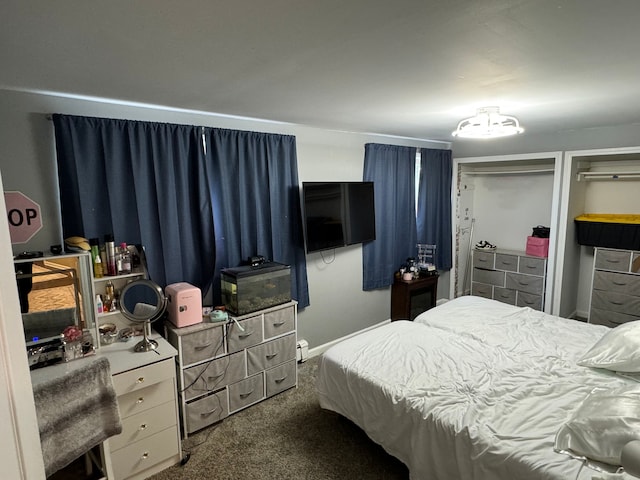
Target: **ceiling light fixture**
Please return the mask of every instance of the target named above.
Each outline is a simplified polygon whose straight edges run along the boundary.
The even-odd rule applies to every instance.
[[[457,129],[451,135],[463,138],[474,138],[478,139],[487,138],[495,138],[508,136],[522,133],[524,129],[520,127],[519,122],[515,117],[503,115],[499,114],[499,107],[485,107],[477,109],[476,115],[461,121],[458,125]]]

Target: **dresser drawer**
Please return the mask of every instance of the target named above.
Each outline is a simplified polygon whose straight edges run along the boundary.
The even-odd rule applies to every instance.
[[[518,270],[518,256],[509,254],[497,253],[495,257],[495,268],[501,270],[517,272]]]
[[[120,412],[120,416],[123,418],[136,414],[174,399],[176,386],[173,378],[154,384],[139,390],[118,396],[118,404]]]
[[[617,326],[628,322],[640,320],[640,316],[629,315],[622,313],[604,310],[597,308],[591,308],[589,318],[589,323],[590,323],[608,326],[614,328]]]
[[[240,325],[244,328],[244,331],[240,330],[235,323],[230,323],[228,329],[227,341],[228,349],[230,353],[239,351],[246,348],[259,344],[263,341],[262,326],[262,314],[239,321]]]
[[[175,456],[178,462],[180,454],[177,426],[174,426],[163,431],[115,451],[110,452],[115,476],[116,479],[122,479],[144,471],[163,461]]]
[[[295,310],[293,306],[266,313],[264,316],[264,331],[265,339],[271,338],[277,336],[294,331],[295,327]]]
[[[493,298],[501,302],[513,305],[517,304],[516,303],[516,290],[501,288],[496,287],[494,290],[494,294]]]
[[[247,366],[248,374],[251,375],[258,372],[275,366],[296,358],[296,338],[295,334],[291,334],[259,345],[247,350]]]
[[[478,268],[473,268],[473,281],[484,283],[501,287],[505,287],[505,272],[501,271],[490,270],[486,270]]]
[[[478,296],[490,299],[494,298],[493,297],[493,286],[476,282],[472,282],[472,295]]]
[[[296,361],[293,360],[277,367],[265,371],[266,392],[267,398],[287,389],[295,386],[297,377]]]
[[[625,272],[628,272],[630,267],[632,251],[614,250],[602,249],[598,248],[596,251],[596,255],[594,265],[596,269],[601,269]]]
[[[506,287],[512,289],[538,295],[542,295],[543,291],[543,277],[513,273],[506,273]]]
[[[108,439],[111,450],[117,450],[129,444],[160,432],[172,426],[176,426],[176,406],[174,400],[146,410],[138,414],[132,415],[122,420],[122,433]]]
[[[473,266],[479,268],[489,269],[493,269],[495,264],[495,252],[489,252],[474,250],[473,255]]]
[[[167,379],[173,379],[175,374],[175,367],[173,358],[166,360],[115,375],[112,378],[115,391],[118,396],[131,392],[145,388],[150,385],[161,382]]]
[[[632,296],[610,291],[593,290],[591,306],[593,308],[597,308],[626,314],[635,315],[640,311],[640,297]]]
[[[234,384],[228,386],[229,398],[229,405],[230,413],[250,405],[265,398],[264,391],[264,377],[262,373],[260,373]]]
[[[521,256],[519,262],[519,266],[518,271],[520,273],[539,276],[544,276],[545,272],[545,264],[546,260],[542,258],[534,258],[525,256]]]
[[[542,310],[542,296],[524,292],[518,290],[517,295],[516,305],[520,307],[529,307],[536,310]]]
[[[190,403],[186,404],[186,419],[185,419],[187,433],[191,433],[201,429],[219,421],[225,418],[229,415],[228,393],[226,389]]]
[[[640,275],[620,273],[596,270],[594,274],[594,279],[593,288],[597,290],[613,291],[629,295],[640,296]]]
[[[244,352],[236,352],[236,353],[220,358],[213,360],[209,363],[205,363],[187,368],[183,371],[184,379],[183,393],[185,400],[189,400],[215,390],[220,389],[230,383],[234,383],[242,379],[246,376],[246,364]]]
[[[191,333],[180,335],[182,349],[181,358],[182,364],[186,366],[213,358],[224,353],[224,325],[216,325],[215,327],[204,329],[200,329]]]

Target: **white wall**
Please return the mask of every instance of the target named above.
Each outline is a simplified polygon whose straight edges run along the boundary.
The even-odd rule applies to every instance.
[[[14,254],[26,250],[48,251],[50,245],[62,243],[55,164],[53,126],[47,115],[54,113],[200,125],[216,127],[296,135],[300,181],[345,180],[362,180],[364,144],[370,142],[433,148],[449,148],[449,145],[413,139],[403,139],[367,134],[334,131],[266,121],[228,117],[198,112],[181,111],[144,105],[120,104],[103,100],[74,98],[53,95],[0,90],[0,167],[4,180],[4,190],[20,190],[41,205],[44,228],[28,244],[12,246]],[[299,337],[306,339],[312,348],[376,324],[390,317],[390,289],[371,292],[362,292],[362,266],[361,245],[335,250],[335,259],[331,253],[308,255],[308,275],[311,305],[299,314]],[[448,296],[448,281],[444,277],[441,281],[440,298]]]

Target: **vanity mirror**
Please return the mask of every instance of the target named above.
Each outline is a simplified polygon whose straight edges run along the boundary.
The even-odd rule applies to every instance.
[[[22,316],[23,326],[27,347],[46,343],[59,338],[66,327],[74,325],[81,329],[95,329],[91,279],[92,275],[90,255],[83,253],[35,257],[25,254],[17,256],[14,263]]]
[[[158,345],[156,341],[149,339],[148,334],[152,322],[161,318],[166,309],[167,300],[161,287],[154,282],[148,279],[141,279],[128,283],[122,290],[120,296],[120,307],[122,315],[131,322],[144,324],[143,329],[144,339],[134,346],[134,351],[139,352],[147,352],[155,349]]]

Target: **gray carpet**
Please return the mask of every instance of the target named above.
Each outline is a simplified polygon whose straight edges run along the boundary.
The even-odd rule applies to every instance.
[[[219,424],[203,430],[183,441],[183,450],[192,454],[185,466],[174,466],[152,477],[152,480],[180,479],[185,480],[236,480],[240,479],[257,480],[269,480],[304,479],[309,480],[358,479],[405,480],[409,478],[407,468],[373,442],[356,426],[339,415],[320,409],[315,390],[315,377],[317,369],[317,358],[298,365],[299,388],[286,391],[229,417]]]
[[[345,479],[366,480],[406,480],[410,477],[405,466],[374,443],[356,426],[342,417],[319,407],[315,387],[317,362],[317,358],[298,365],[298,387],[286,391],[231,416],[220,423],[196,433],[183,441],[183,450],[190,453],[190,460],[183,466],[177,465],[149,478],[155,480],[341,480]],[[75,462],[69,468],[59,472],[48,480],[86,480],[81,462]]]

